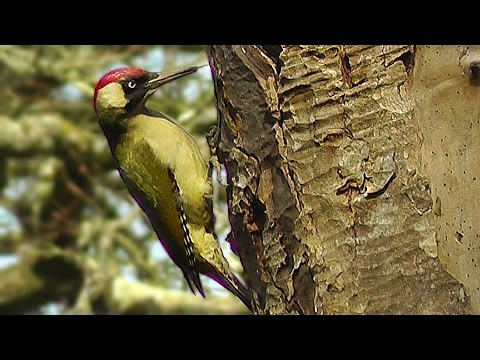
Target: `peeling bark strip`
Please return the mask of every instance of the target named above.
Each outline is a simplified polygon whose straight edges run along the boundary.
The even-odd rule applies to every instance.
[[[299,241],[291,237],[294,222],[298,215],[293,196],[283,171],[282,159],[278,153],[278,148],[274,127],[280,118],[277,91],[277,75],[275,63],[258,47],[248,46],[215,46],[210,49],[210,54],[215,70],[215,81],[217,100],[221,115],[221,119],[218,148],[217,152],[220,162],[224,164],[227,170],[229,184],[227,191],[229,201],[230,219],[248,284],[257,300],[258,312],[288,312],[285,308],[289,291],[286,280],[291,276],[288,272],[279,275],[278,271],[281,266],[293,262],[284,247],[294,250]]]
[[[213,46],[208,50],[214,72],[217,101],[221,117],[217,152],[228,173],[228,191],[230,218],[249,286],[257,300],[258,312],[271,314],[398,313],[464,313],[469,301],[461,285],[443,269],[438,259],[429,181],[421,171],[420,154],[421,141],[407,82],[412,73],[415,48],[406,46],[284,46],[279,53],[277,45],[264,46]]]

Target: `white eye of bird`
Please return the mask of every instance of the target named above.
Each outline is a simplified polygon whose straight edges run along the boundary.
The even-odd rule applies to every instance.
[[[133,80],[132,80],[128,82],[128,86],[129,88],[134,89],[136,86],[136,82]]]

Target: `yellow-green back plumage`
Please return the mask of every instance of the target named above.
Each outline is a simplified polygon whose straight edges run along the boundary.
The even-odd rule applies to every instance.
[[[212,196],[212,189],[208,174],[207,166],[194,139],[180,127],[169,120],[141,114],[127,121],[125,134],[121,137],[115,151],[115,155],[121,168],[138,176],[135,182],[142,186],[147,193],[152,194],[152,200],[156,201],[167,193],[163,187],[168,183],[166,169],[169,168],[175,173],[177,182],[182,192],[182,199],[184,207],[190,222],[203,226],[207,226],[210,219],[210,213],[205,199]],[[163,204],[157,203],[156,205],[162,208]]]

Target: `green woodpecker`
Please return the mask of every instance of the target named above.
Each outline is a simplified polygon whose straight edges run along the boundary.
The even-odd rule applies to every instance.
[[[203,158],[195,141],[186,131],[164,114],[147,108],[145,104],[148,98],[162,85],[195,72],[200,67],[191,67],[180,71],[155,73],[136,68],[121,68],[109,72],[100,79],[94,91],[94,107],[100,125],[107,139],[119,173],[130,193],[148,217],[153,228],[166,251],[175,264],[181,269],[188,284],[194,294],[194,287],[205,297],[199,274],[205,274],[216,281],[239,298],[251,309],[250,302],[245,288],[232,272],[215,237],[212,207],[212,187],[207,164]]]

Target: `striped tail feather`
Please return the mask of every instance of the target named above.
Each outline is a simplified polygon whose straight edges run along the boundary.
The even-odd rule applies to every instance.
[[[241,300],[249,310],[253,312],[253,310],[248,293],[246,288],[234,274],[231,274],[231,278],[226,277],[223,273],[220,272],[212,266],[210,270],[206,272],[205,271],[205,275],[209,277],[226,289]]]

